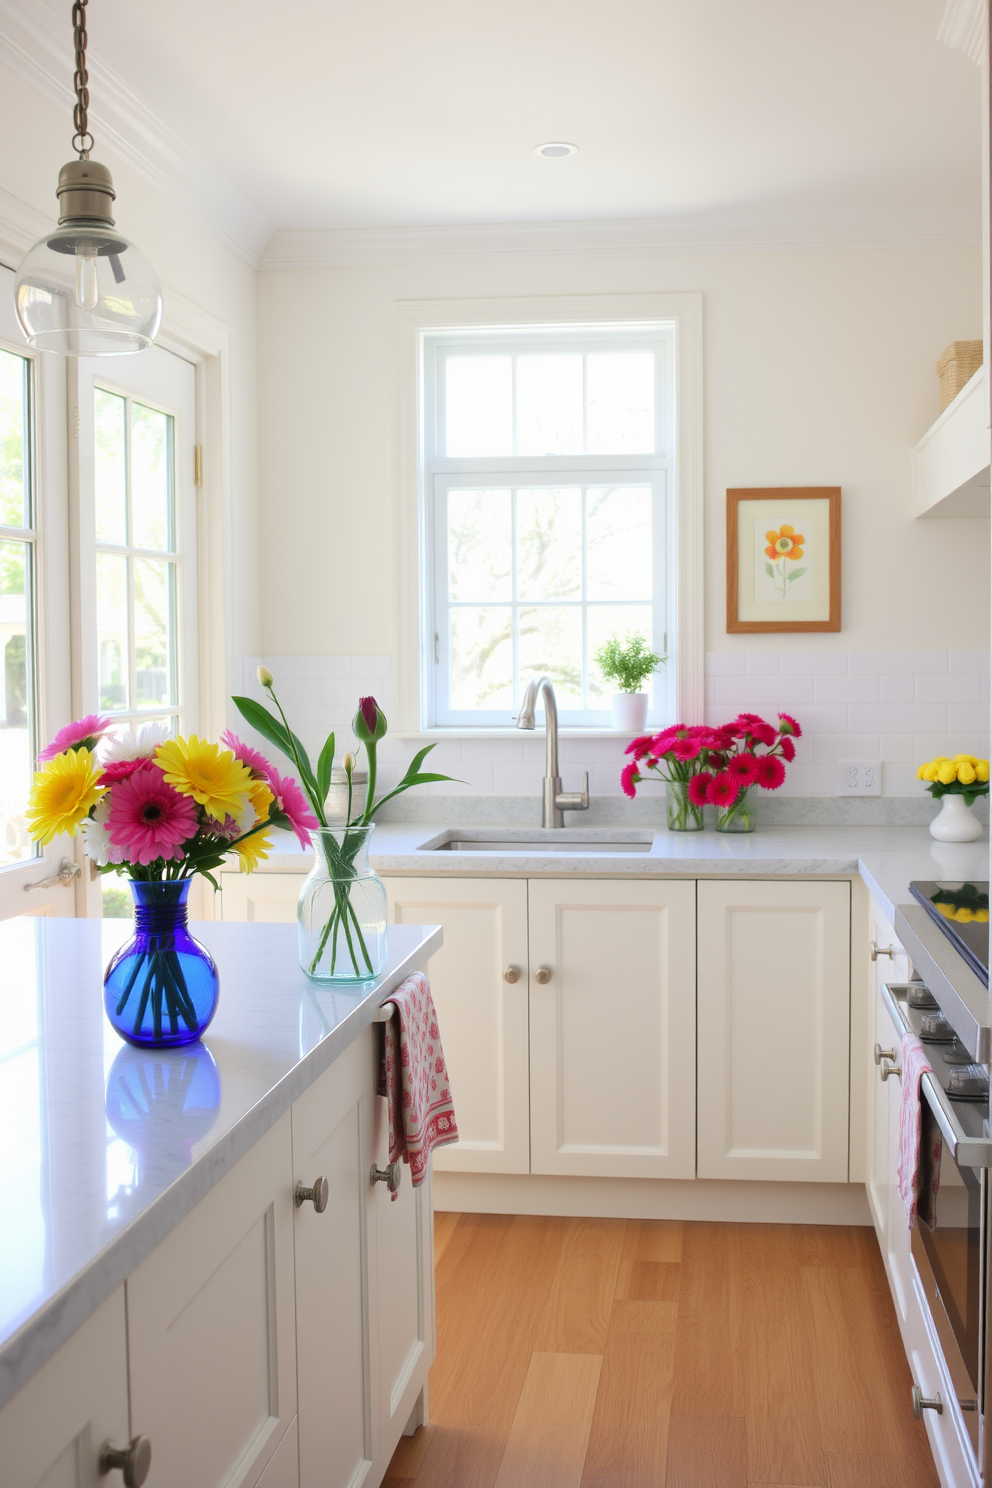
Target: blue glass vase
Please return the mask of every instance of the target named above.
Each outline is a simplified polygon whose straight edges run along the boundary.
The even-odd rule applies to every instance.
[[[216,966],[208,952],[190,935],[187,922],[187,900],[191,879],[168,881],[129,881],[135,907],[134,935],[112,958],[104,979],[105,1012],[114,1029],[130,1043],[145,1047],[176,1047],[199,1039],[213,1018],[218,1001],[219,981]]]

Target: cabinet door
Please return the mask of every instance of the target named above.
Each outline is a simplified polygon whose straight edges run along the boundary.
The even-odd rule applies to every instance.
[[[371,1053],[374,1034],[371,1029],[345,1051],[300,1098],[292,1109],[294,1180],[310,1187],[319,1176],[328,1178],[328,1207],[319,1215],[309,1201],[297,1208],[294,1222],[298,1311],[297,1323],[300,1481],[307,1488],[355,1488],[365,1480],[372,1465],[374,1422],[369,1325],[369,1191],[375,1075]]]
[[[669,1178],[692,1178],[695,1164],[695,884],[689,881],[541,880],[529,883],[531,999],[531,1154],[534,1173]],[[536,980],[542,966],[551,973],[546,983]]]
[[[848,1174],[850,995],[850,885],[845,882],[701,881],[698,886],[698,1036],[699,1042],[698,1177],[843,1182]]]
[[[300,889],[305,879],[305,875],[259,871],[251,874],[221,873],[220,917],[225,921],[295,923]]]
[[[418,1409],[418,1399],[426,1388],[428,1372],[435,1353],[432,1196],[430,1171],[418,1190],[412,1188],[409,1165],[401,1164],[400,1188],[394,1201],[382,1182],[372,1186],[375,1246],[375,1288],[373,1309],[380,1434],[373,1481],[379,1481],[412,1414]],[[388,1164],[388,1120],[385,1100],[376,1100],[375,1158],[380,1170]],[[424,1419],[422,1404],[415,1424]]]
[[[152,1441],[153,1457],[147,1488],[232,1488],[255,1483],[296,1412],[295,1309],[292,1243],[293,1212],[290,1113],[286,1113],[204,1198],[137,1269],[127,1281],[129,1371],[132,1421]]]
[[[109,1481],[98,1472],[99,1452],[105,1440],[122,1447],[128,1444],[127,1352],[124,1289],[122,1285],[77,1331],[0,1412],[0,1480],[6,1488],[94,1488]],[[135,1415],[137,1431],[149,1435],[151,1429]]]
[[[434,1155],[438,1171],[525,1173],[529,1171],[527,884],[518,880],[386,878],[390,920],[400,924],[442,924],[445,944],[430,961],[429,970],[461,1140]],[[511,966],[520,972],[517,982],[508,982],[504,975]]]
[[[886,981],[904,982],[909,974],[909,963],[891,924],[872,901],[869,914],[870,938],[877,946],[895,951],[894,957],[881,957],[871,964],[870,982],[873,1014],[869,1035],[870,1045],[867,1061],[868,1093],[868,1153],[866,1190],[882,1254],[886,1254],[891,1189],[895,1179],[897,1152],[891,1149],[891,1109],[893,1093],[898,1094],[899,1080],[893,1076],[882,1082],[880,1069],[874,1062],[874,1046],[900,1054],[900,1041],[881,996],[881,986]]]

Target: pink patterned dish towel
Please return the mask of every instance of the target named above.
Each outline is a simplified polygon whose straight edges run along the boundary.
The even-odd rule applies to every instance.
[[[909,1229],[915,1227],[917,1215],[932,1228],[936,1225],[936,1197],[938,1189],[942,1141],[938,1130],[933,1133],[932,1151],[922,1152],[921,1080],[924,1074],[933,1072],[924,1046],[913,1033],[903,1035],[901,1051],[902,1077],[899,1131],[898,1188],[903,1202]]]
[[[402,1158],[410,1167],[412,1185],[417,1188],[425,1179],[432,1150],[459,1140],[436,1013],[427,976],[417,971],[409,977],[388,997],[399,1013],[385,1024],[378,1093],[388,1100],[389,1162]]]

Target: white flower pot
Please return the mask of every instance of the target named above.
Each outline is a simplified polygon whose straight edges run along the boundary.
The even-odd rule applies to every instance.
[[[930,824],[930,833],[936,839],[943,842],[970,842],[979,839],[983,834],[982,826],[966,804],[962,795],[955,793],[951,793],[941,797],[941,810]]]
[[[612,706],[613,726],[615,730],[636,735],[645,733],[648,699],[648,693],[621,693],[612,694]]]

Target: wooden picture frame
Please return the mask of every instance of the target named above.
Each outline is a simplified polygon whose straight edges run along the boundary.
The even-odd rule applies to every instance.
[[[841,488],[833,487],[727,489],[727,633],[796,632],[836,632],[841,630]]]

